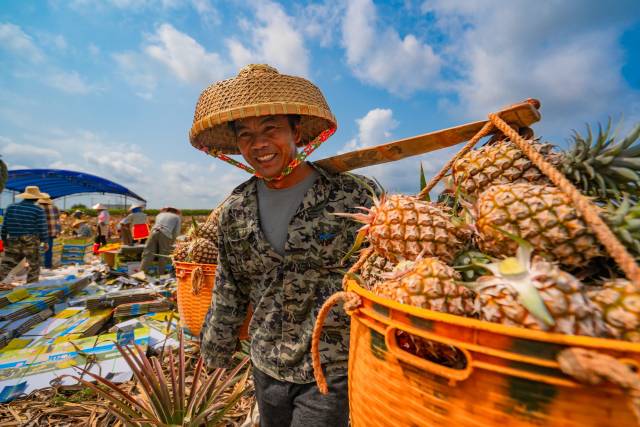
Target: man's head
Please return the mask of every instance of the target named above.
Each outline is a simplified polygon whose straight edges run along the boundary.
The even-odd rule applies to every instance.
[[[295,158],[297,151],[296,145],[300,143],[301,134],[300,129],[300,117],[293,115],[271,115],[269,116],[252,117],[234,121],[229,124],[235,135],[238,148],[245,160],[255,169],[257,173],[266,178],[271,178],[279,176],[285,168]]]

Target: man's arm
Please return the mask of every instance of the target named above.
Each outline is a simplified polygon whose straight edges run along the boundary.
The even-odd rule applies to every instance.
[[[243,290],[232,274],[228,254],[228,249],[225,245],[221,229],[218,233],[219,255],[211,306],[205,319],[201,334],[201,352],[209,368],[222,367],[229,367],[238,342],[238,335],[240,327],[245,319],[249,302],[248,290]]]

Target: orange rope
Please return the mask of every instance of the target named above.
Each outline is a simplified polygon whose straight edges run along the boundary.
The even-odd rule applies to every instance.
[[[343,277],[342,283],[344,291],[346,291],[350,273],[356,273],[362,266],[371,255],[373,252],[373,247],[370,246],[362,251],[359,258],[348,271]]]
[[[420,200],[424,198],[446,174],[457,160],[469,152],[476,144],[480,139],[492,133],[494,125],[489,120],[460,151],[446,163],[437,175],[433,177],[425,187],[417,196]]]
[[[591,201],[586,197],[560,172],[552,165],[503,120],[497,114],[489,114],[489,120],[526,154],[535,166],[543,172],[551,181],[557,187],[566,194],[610,255],[636,287],[640,291],[640,268],[634,259],[620,242],[598,213]]]
[[[334,294],[325,301],[318,314],[313,330],[311,346],[311,352],[314,375],[318,388],[322,394],[328,394],[328,386],[321,365],[319,348],[323,325],[328,314],[332,307],[340,300],[344,300],[344,309],[349,315],[361,305],[360,297],[356,293],[342,291]]]

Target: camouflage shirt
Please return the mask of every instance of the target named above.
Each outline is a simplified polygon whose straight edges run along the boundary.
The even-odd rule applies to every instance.
[[[218,237],[219,261],[211,305],[201,333],[203,356],[210,367],[228,366],[238,341],[238,330],[246,315],[249,302],[255,309],[249,328],[251,339],[251,358],[255,367],[276,379],[296,383],[308,383],[314,380],[310,352],[312,331],[319,310],[328,297],[341,290],[342,273],[349,265],[340,265],[340,260],[350,249],[361,224],[332,214],[342,212],[356,212],[355,206],[371,206],[371,196],[365,187],[349,174],[331,174],[311,164],[321,174],[308,191],[289,224],[284,256],[279,256],[268,243],[260,227],[259,222],[256,178],[252,178],[235,189],[222,210]],[[320,347],[321,361],[328,376],[347,375],[349,319],[340,306],[335,306],[325,321]]]

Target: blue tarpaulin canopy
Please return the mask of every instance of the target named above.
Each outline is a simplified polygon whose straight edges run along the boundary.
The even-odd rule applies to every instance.
[[[32,185],[38,186],[41,192],[48,193],[52,199],[82,193],[101,193],[116,194],[131,197],[142,201],[146,201],[145,199],[121,185],[106,179],[86,173],[56,169],[20,169],[8,171],[8,180],[6,184],[6,189],[18,192],[23,192],[26,187]]]

